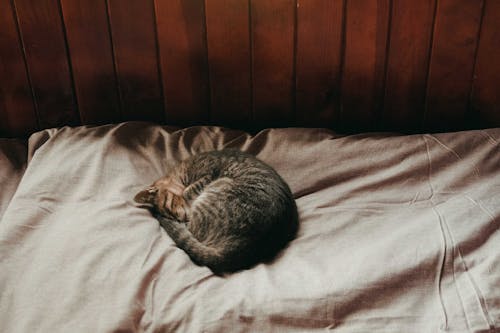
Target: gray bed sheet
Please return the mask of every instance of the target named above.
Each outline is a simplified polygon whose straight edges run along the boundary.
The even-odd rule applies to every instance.
[[[130,121],[119,125],[53,129],[33,134],[28,143],[0,140],[1,191],[0,200],[0,332],[311,332],[329,330],[337,332],[497,332],[500,327],[500,129],[429,135],[402,136],[387,134],[340,136],[327,130],[309,129],[269,129],[252,136],[243,132],[215,127],[194,127],[181,130]],[[195,153],[224,147],[237,148],[254,154],[274,167],[290,185],[297,201],[301,224],[297,238],[272,262],[223,277],[215,276],[207,268],[194,265],[186,254],[176,246],[149,212],[136,206],[132,199],[136,192],[163,174],[167,165]]]
[[[11,139],[0,139],[0,220],[17,188],[26,167],[27,161],[27,149],[28,145],[25,140]]]

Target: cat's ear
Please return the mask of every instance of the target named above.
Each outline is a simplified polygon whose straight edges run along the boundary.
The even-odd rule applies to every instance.
[[[135,198],[134,196],[134,201],[141,204],[154,204],[155,200],[158,190],[158,188],[151,186],[144,190],[143,190],[136,194]]]

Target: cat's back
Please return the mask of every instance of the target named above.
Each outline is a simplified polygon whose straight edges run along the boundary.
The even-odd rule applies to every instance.
[[[234,270],[252,265],[260,261],[272,258],[295,234],[298,224],[296,205],[289,187],[274,169],[252,155],[234,150],[223,150],[198,154],[189,160],[189,169],[194,181],[207,175],[212,175],[211,180],[192,202],[188,227],[190,232],[203,246],[184,247],[191,254],[203,258],[207,252],[206,246],[220,254],[220,262],[214,264],[202,259],[197,261],[210,266],[217,271]]]
[[[294,200],[290,188],[277,172],[270,166],[250,154],[230,149],[202,153],[193,160],[193,167],[199,174],[211,172],[213,177],[212,182],[206,186],[199,199],[210,207],[217,207],[220,213],[224,210],[239,211],[246,216],[256,214],[261,218],[261,213],[271,219],[275,219],[285,211],[293,210]],[[222,208],[220,202],[225,202]]]
[[[195,173],[213,173],[214,178],[221,177],[227,177],[236,180],[251,181],[252,178],[259,179],[259,177],[270,177],[274,180],[281,180],[279,176],[274,169],[254,156],[248,153],[233,149],[224,149],[222,150],[212,151],[196,155],[191,162],[191,167]],[[265,180],[263,178],[259,180]]]

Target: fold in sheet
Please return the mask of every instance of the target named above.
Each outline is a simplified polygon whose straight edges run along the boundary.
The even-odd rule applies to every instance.
[[[194,127],[180,130],[135,122],[116,125],[54,129],[34,134],[20,156],[27,157],[9,169],[13,180],[0,224],[0,332],[113,332],[117,331],[154,332],[312,332],[332,329],[337,332],[492,332],[500,328],[500,156],[499,151],[500,129],[429,135],[402,136],[375,134],[339,136],[327,130],[309,129],[270,129],[251,135],[243,132],[215,127]],[[135,193],[162,175],[170,165],[194,153],[225,147],[237,148],[254,154],[274,167],[289,184],[297,200],[301,224],[298,236],[273,262],[223,277],[214,276],[207,268],[194,265],[183,251],[178,249],[147,210],[136,207],[132,199]],[[2,140],[0,151],[9,151]]]
[[[27,142],[23,140],[11,139],[0,139],[0,221],[1,221],[3,214],[16,190],[26,167],[27,159]]]

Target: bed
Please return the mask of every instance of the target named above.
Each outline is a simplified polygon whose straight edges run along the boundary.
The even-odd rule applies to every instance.
[[[0,260],[1,267],[0,330],[4,332],[73,332],[180,331],[185,332],[264,331],[309,332],[333,329],[339,332],[429,332],[442,331],[493,332],[498,330],[500,319],[500,219],[499,128],[455,133],[398,136],[386,134],[337,135],[333,131],[303,128],[267,129],[254,134],[217,127],[193,127],[181,129],[140,122],[127,122],[116,125],[52,129],[35,133],[26,141],[9,140],[1,143],[2,187],[9,190],[1,195]],[[274,261],[223,277],[215,276],[208,268],[195,265],[183,251],[177,248],[150,213],[133,203],[133,195],[145,185],[160,177],[167,163],[180,160],[194,153],[228,147],[253,153],[274,167],[290,185],[297,202],[301,221],[298,235]]]
[[[40,1],[0,1],[0,332],[317,332],[500,332],[500,38],[500,2],[485,0],[416,1],[274,0],[134,0]],[[300,226],[297,235],[273,261],[231,274],[216,276],[208,268],[196,265],[176,246],[149,211],[133,203],[134,194],[165,173],[166,166],[199,152],[232,147],[255,155],[275,168],[291,187],[299,212]]]

